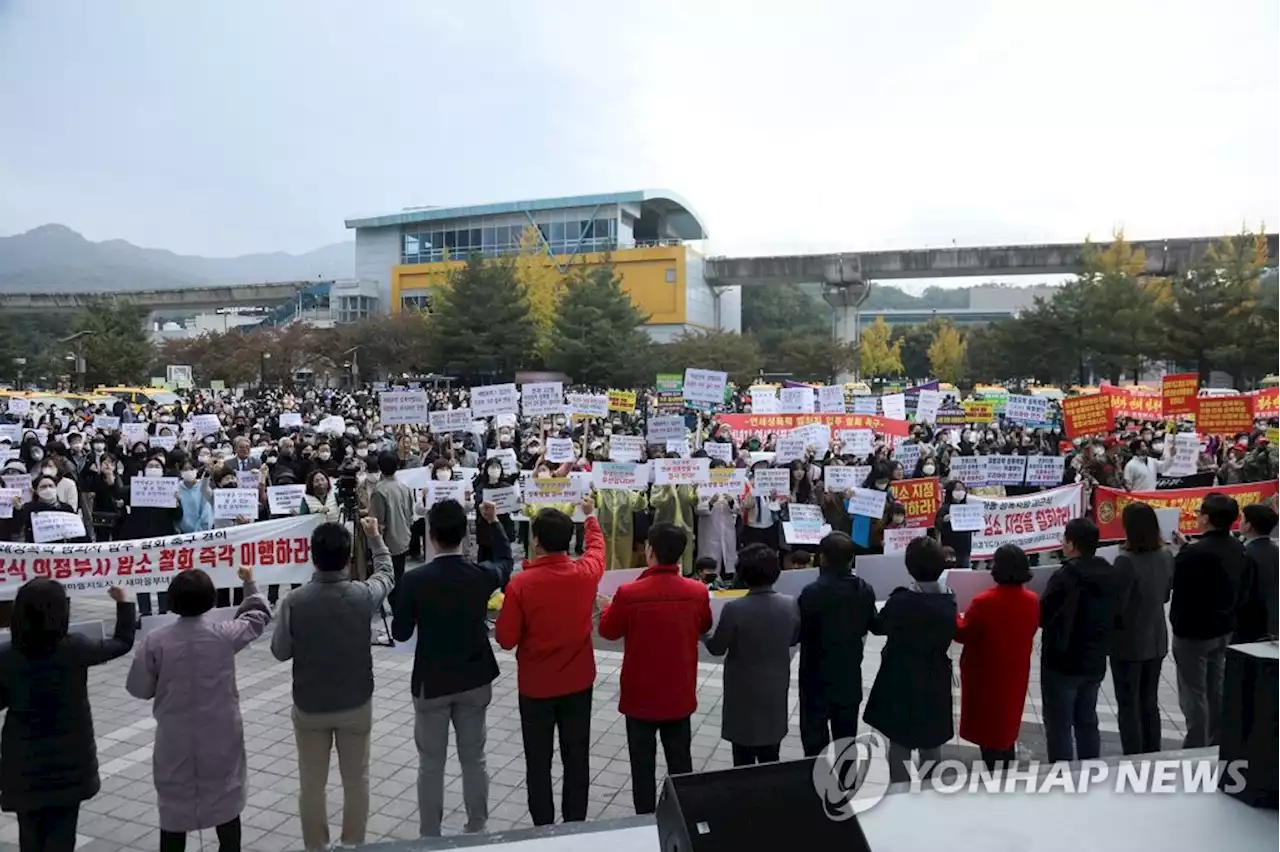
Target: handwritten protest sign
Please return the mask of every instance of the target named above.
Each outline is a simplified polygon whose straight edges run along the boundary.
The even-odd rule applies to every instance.
[[[24,489],[5,487],[0,489],[0,519],[8,519],[14,517],[15,501],[22,501],[24,498]]]
[[[254,488],[215,489],[213,493],[214,501],[214,520],[233,520],[239,517],[245,517],[253,521],[257,520],[259,508],[258,489]]]
[[[1172,477],[1194,476],[1198,470],[1198,462],[1201,442],[1200,435],[1193,433],[1176,433],[1172,438],[1172,462],[1165,475]]]
[[[703,449],[707,454],[709,458],[731,464],[733,463],[733,449],[731,444],[727,442],[715,441],[709,441],[703,444]]]
[[[85,537],[86,533],[82,516],[78,513],[51,511],[31,513],[30,520],[34,543],[45,543],[61,541],[68,539]]]
[[[776,453],[775,462],[781,464],[804,458],[806,454],[806,446],[809,435],[806,431],[801,431],[797,434],[797,430],[785,434],[778,437],[776,445]]]
[[[10,414],[15,415],[25,415],[29,413],[30,409],[30,400],[19,397],[9,397],[7,400],[7,409]]]
[[[666,453],[674,453],[681,458],[687,458],[691,456],[691,450],[689,442],[687,438],[683,438],[677,441],[674,440],[665,442]]]
[[[684,375],[683,390],[683,396],[686,401],[713,405],[723,403],[727,380],[727,373],[718,371],[692,368],[687,368]]]
[[[341,416],[333,415],[322,418],[317,426],[317,432],[324,434],[337,435],[342,435],[345,431],[346,426],[345,419]]]
[[[705,484],[710,481],[709,472],[710,459],[704,458],[696,459],[656,459],[652,462],[654,474],[654,485],[694,485]]]
[[[775,389],[767,386],[753,386],[750,390],[752,412],[758,414],[775,414],[780,413],[779,400]]]
[[[893,451],[893,458],[901,462],[906,473],[913,473],[921,453],[921,445],[913,442],[898,441],[894,444]]]
[[[813,545],[820,544],[822,537],[831,529],[825,526],[820,507],[802,504],[788,504],[788,520],[783,523],[784,538],[788,543]]]
[[[427,490],[427,505],[431,506],[441,502],[454,501],[466,506],[466,493],[468,489],[469,483],[457,480],[442,481],[433,479],[429,484]]]
[[[236,476],[237,488],[244,489],[255,489],[255,494],[261,480],[259,470],[249,470],[247,471],[236,471]]]
[[[120,425],[121,441],[124,446],[130,448],[139,443],[148,444],[150,437],[147,424],[143,423],[126,423]]]
[[[153,435],[150,439],[150,446],[154,448],[163,449],[167,451],[171,451],[176,448],[176,444],[177,440],[176,436],[170,435]]]
[[[642,436],[614,435],[609,438],[609,457],[616,462],[639,462],[645,449],[645,440]]]
[[[573,461],[575,457],[572,438],[548,438],[546,444],[546,460],[553,464],[560,464]]]
[[[599,463],[594,466],[592,471],[594,487],[602,490],[609,489],[642,490],[648,486],[648,472],[643,466],[635,464],[615,463]]]
[[[676,440],[683,440],[686,436],[686,428],[683,418],[678,416],[663,416],[649,418],[647,436],[650,443],[663,444],[667,441]]]
[[[524,384],[521,389],[521,411],[526,416],[543,416],[563,414],[565,409],[562,382],[550,382],[546,383]]]
[[[942,398],[940,390],[920,390],[918,396],[915,421],[931,424],[935,422]]]
[[[608,411],[623,413],[633,413],[636,408],[636,391],[609,390],[607,395],[608,407]]]
[[[886,505],[887,493],[874,489],[855,487],[853,491],[853,495],[850,499],[848,509],[849,513],[878,519],[884,516]]]
[[[492,488],[485,488],[483,492],[484,500],[494,504],[497,514],[502,515],[507,515],[519,512],[522,505],[519,490],[515,485]]]
[[[567,395],[571,414],[586,417],[607,417],[609,410],[609,396],[602,394],[581,394],[571,393]]]
[[[790,471],[786,468],[763,468],[755,471],[752,476],[752,489],[754,493],[764,497],[774,498],[780,496],[787,496],[790,492]]]
[[[953,531],[958,532],[970,531],[975,532],[984,530],[984,508],[982,503],[976,501],[950,505],[947,510],[950,516],[949,522]]]
[[[217,434],[222,428],[218,416],[213,414],[198,414],[191,417],[189,422],[192,424],[197,437],[202,437],[206,435]]]
[[[737,499],[743,495],[747,486],[747,471],[731,468],[716,468],[709,471],[709,482],[698,485],[698,493],[700,497],[709,498],[717,495]]]
[[[177,491],[180,481],[178,477],[159,477],[135,476],[130,479],[130,506],[136,508],[147,507],[171,509],[177,507]]]
[[[877,398],[873,396],[859,395],[854,398],[853,403],[853,413],[858,414],[875,415],[878,410],[878,402]]]
[[[950,459],[949,479],[962,482],[970,488],[985,486],[988,482],[986,467],[987,456],[967,456],[955,455]]]
[[[299,510],[305,494],[305,485],[301,484],[269,486],[267,492],[269,512],[273,515],[285,515],[294,513]]]
[[[824,470],[823,475],[827,490],[831,492],[842,492],[850,490],[856,487],[861,487],[866,478],[857,478],[858,469],[853,466],[828,465]]]
[[[471,407],[475,417],[493,417],[501,414],[516,413],[519,405],[519,397],[515,383],[494,385],[480,386],[472,388],[470,395]]]
[[[883,536],[884,553],[903,553],[910,542],[915,539],[923,536],[925,531],[920,528],[902,527],[904,528],[885,528]]]
[[[94,417],[94,427],[105,432],[110,432],[119,430],[120,426],[120,417],[104,415],[98,415]]]
[[[854,429],[850,430],[839,430],[838,434],[842,445],[842,454],[851,455],[861,457],[870,455],[873,451],[873,432],[869,429]]]
[[[838,385],[821,386],[817,390],[818,411],[822,413],[832,413],[841,414],[845,413],[844,392],[843,386]]]
[[[429,408],[428,394],[424,391],[398,391],[381,393],[379,398],[380,410],[380,421],[382,425],[414,425],[427,423]]]

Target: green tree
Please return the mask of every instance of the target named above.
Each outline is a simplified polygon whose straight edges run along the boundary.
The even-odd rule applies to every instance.
[[[713,331],[701,333],[685,333],[670,343],[654,347],[653,372],[682,372],[689,367],[727,371],[730,380],[741,386],[747,386],[757,378],[762,367],[763,361],[756,342],[752,337],[726,332]]]
[[[548,368],[570,375],[576,383],[604,386],[631,387],[652,379],[648,374],[649,338],[641,327],[648,319],[632,303],[612,265],[575,269],[567,280],[567,289],[560,302],[546,361]]]
[[[464,266],[450,274],[448,287],[443,288],[429,324],[431,360],[443,369],[464,379],[479,381],[511,378],[517,371],[536,365],[536,329],[530,313],[525,290],[510,259],[485,261],[473,253]]]
[[[90,386],[101,384],[145,384],[148,379],[148,371],[154,360],[154,350],[146,324],[148,311],[123,299],[101,299],[88,310],[77,314],[72,323],[72,333],[85,333],[82,344],[86,367],[85,382]]]
[[[960,334],[952,323],[946,321],[937,330],[935,337],[928,350],[928,356],[932,375],[943,382],[957,383],[964,374],[965,360],[965,346]]]
[[[862,331],[859,349],[859,370],[863,380],[901,376],[904,372],[901,358],[902,342],[890,343],[892,329],[881,316],[868,328]]]
[[[923,379],[932,375],[929,359],[929,349],[943,324],[943,320],[936,317],[923,324],[902,325],[892,326],[891,343],[901,342],[900,357],[905,375],[913,379]]]
[[[377,375],[388,376],[407,373],[418,374],[433,372],[437,366],[432,360],[429,342],[431,335],[428,315],[416,312],[403,313],[371,317],[339,329],[341,334],[340,351],[346,351],[356,346],[360,347],[356,355],[361,378]]]
[[[780,338],[777,352],[764,355],[764,364],[768,372],[789,374],[797,380],[829,381],[838,374],[850,371],[857,365],[857,351],[852,345],[835,342],[828,333],[790,335]]]
[[[763,336],[773,333],[798,335],[809,334],[831,334],[831,312],[829,306],[807,293],[798,284],[763,284],[746,287],[742,289],[742,328],[745,333],[753,333],[763,340]]]

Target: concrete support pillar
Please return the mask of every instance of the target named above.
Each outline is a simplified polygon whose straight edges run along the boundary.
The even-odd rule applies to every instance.
[[[834,324],[833,333],[836,341],[857,346],[860,339],[860,308],[870,294],[871,284],[862,278],[860,258],[856,255],[840,255],[829,261],[824,269],[824,280],[823,297],[834,310]],[[843,383],[856,380],[856,374],[847,373],[837,376],[837,381]]]

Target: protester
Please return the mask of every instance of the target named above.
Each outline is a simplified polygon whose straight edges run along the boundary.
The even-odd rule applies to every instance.
[[[1247,565],[1246,575],[1251,579],[1251,586],[1245,597],[1245,604],[1240,614],[1235,638],[1237,642],[1256,641],[1268,638],[1275,638],[1280,631],[1278,624],[1278,603],[1277,583],[1278,579],[1277,544],[1271,536],[1277,525],[1277,512],[1265,504],[1254,504],[1243,508],[1240,532],[1244,543]]]
[[[721,736],[731,744],[733,764],[739,766],[778,761],[780,746],[787,733],[791,648],[799,642],[800,618],[794,597],[776,592],[772,586],[781,573],[777,552],[763,544],[752,544],[739,552],[737,576],[747,589],[747,595],[726,602],[712,635],[703,639],[709,654],[725,657]]]
[[[635,514],[646,509],[648,505],[647,495],[642,491],[619,488],[598,488],[595,493],[598,502],[598,516],[605,542],[606,558],[606,570],[628,569],[632,567],[635,530]]]
[[[262,634],[272,617],[265,596],[259,595],[249,567],[239,567],[238,574],[244,585],[244,598],[232,620],[215,622],[205,617],[217,601],[213,580],[200,568],[179,573],[169,584],[169,603],[179,619],[148,634],[134,658],[126,683],[126,690],[137,699],[154,700],[155,738],[152,760],[159,812],[160,852],[183,852],[187,833],[215,827],[220,852],[239,852],[241,837],[240,817],[248,795],[246,755],[234,656]]]
[[[948,483],[945,488],[943,503],[936,514],[934,525],[942,545],[951,548],[955,555],[955,568],[963,571],[970,567],[970,555],[972,551],[973,531],[955,531],[951,523],[951,506],[959,504],[965,504],[968,499],[968,490],[964,482],[956,480]]]
[[[45,512],[55,512],[69,514],[78,514],[78,510],[73,506],[62,501],[59,497],[55,480],[51,477],[40,475],[32,485],[32,499],[21,506],[17,516],[17,527],[23,531],[23,540],[27,542],[35,542],[35,532],[33,526],[33,518]],[[87,536],[71,536],[57,539],[56,543],[84,542],[89,540]]]
[[[695,511],[698,500],[695,487],[688,485],[655,485],[650,488],[649,504],[652,509],[653,523],[670,523],[687,533],[687,544],[680,560],[683,575],[692,575],[693,565],[696,549],[693,543],[695,528]]]
[[[965,646],[960,661],[961,697],[960,737],[979,746],[983,763],[991,769],[1016,763],[1016,747],[1026,700],[1034,638],[1039,626],[1039,605],[1037,595],[1024,587],[1032,578],[1028,557],[1018,545],[1006,544],[997,548],[992,559],[991,573],[996,585],[974,596],[965,612],[958,616],[955,641]]]
[[[818,754],[832,741],[856,736],[862,695],[861,672],[865,639],[876,617],[875,592],[868,584],[853,573],[855,552],[851,538],[844,532],[833,532],[824,537],[819,546],[819,577],[802,590],[798,598],[800,621],[800,658],[799,677],[801,742],[806,757]]]
[[[461,772],[467,833],[484,832],[488,816],[488,779],[485,755],[486,729],[485,716],[492,697],[491,682],[500,674],[487,634],[487,605],[491,595],[504,585],[513,567],[511,547],[492,503],[481,503],[478,527],[487,529],[492,559],[476,564],[459,552],[467,533],[467,516],[461,504],[451,500],[436,503],[430,509],[427,526],[435,555],[432,561],[405,573],[395,604],[392,631],[395,641],[406,642],[417,633],[410,687],[415,710],[415,742],[419,756],[418,789],[420,837],[440,837],[444,806],[444,777],[451,721],[454,729]]]
[[[377,528],[381,533],[390,552],[395,583],[399,583],[404,574],[406,561],[410,546],[410,529],[413,523],[414,511],[414,498],[411,490],[395,478],[395,473],[400,467],[400,461],[394,453],[382,453],[378,459],[379,478],[370,493],[369,515],[377,521]]]
[[[307,477],[306,488],[299,514],[312,514],[321,515],[327,521],[335,522],[339,520],[339,509],[329,473],[321,468],[317,468]]]
[[[712,620],[707,589],[700,581],[681,577],[680,561],[687,545],[687,533],[671,524],[659,523],[650,527],[646,548],[647,569],[634,581],[621,585],[600,618],[599,633],[606,640],[625,640],[618,711],[625,717],[632,778],[633,803],[637,814],[652,814],[656,808],[656,739],[661,736],[668,774],[692,773],[690,718],[697,706],[697,667],[700,636],[711,629]]]
[[[350,581],[346,572],[351,554],[351,534],[338,523],[321,523],[312,534],[310,549],[316,572],[309,582],[283,599],[277,611],[277,624],[271,641],[271,653],[280,661],[292,660],[293,684],[293,719],[298,755],[300,813],[304,847],[308,852],[325,848],[330,840],[325,798],[331,748],[336,745],[343,790],[342,844],[359,845],[365,841],[369,804],[369,741],[372,725],[373,666],[371,652],[371,620],[386,599],[394,583],[391,556],[381,536],[377,518],[371,517],[360,520],[373,554],[374,574],[366,581]]]
[[[945,566],[941,546],[931,538],[916,538],[907,544],[904,563],[913,581],[910,588],[896,588],[871,626],[871,632],[886,636],[879,669],[864,711],[864,720],[889,739],[888,756],[891,782],[908,780],[913,751],[918,751],[921,763],[939,759],[939,748],[953,736],[951,688],[952,672],[948,651],[956,632],[956,603],[951,591],[938,582]]]
[[[206,484],[197,478],[199,473],[188,456],[183,458],[177,466],[180,480],[178,490],[178,518],[174,526],[177,533],[190,533],[213,529],[213,510],[211,494],[206,492]]]
[[[1121,516],[1126,537],[1112,566],[1124,589],[1123,604],[1110,646],[1110,662],[1122,748],[1126,755],[1162,751],[1162,728],[1158,700],[1161,666],[1169,648],[1164,605],[1169,602],[1174,569],[1173,554],[1165,547],[1155,510],[1147,503],[1135,502],[1125,506]]]
[[[555,822],[551,773],[554,739],[558,732],[563,772],[561,813],[565,822],[585,821],[590,777],[589,758],[592,689],[596,672],[592,635],[592,619],[598,585],[604,570],[604,544],[593,501],[586,497],[580,502],[585,521],[586,548],[583,557],[573,561],[568,554],[574,534],[572,518],[557,509],[543,509],[533,520],[530,531],[533,559],[509,580],[494,636],[501,648],[516,649],[520,717],[525,756],[528,806],[535,827]]]
[[[1172,649],[1177,675],[1179,701],[1186,723],[1184,749],[1218,745],[1226,648],[1237,625],[1237,615],[1249,586],[1244,546],[1231,535],[1231,529],[1239,516],[1239,507],[1234,498],[1213,491],[1205,497],[1199,509],[1197,520],[1201,538],[1181,548],[1176,557],[1171,590],[1169,618],[1173,633]]]
[[[88,695],[87,669],[127,654],[133,645],[136,615],[122,588],[112,585],[107,593],[116,603],[116,622],[112,638],[96,641],[79,634],[69,634],[70,606],[64,587],[54,579],[38,577],[23,584],[15,597],[11,625],[11,643],[0,649],[0,709],[7,710],[0,736],[0,810],[17,815],[20,852],[72,852],[75,848],[80,803],[95,796],[100,788],[96,743]]]

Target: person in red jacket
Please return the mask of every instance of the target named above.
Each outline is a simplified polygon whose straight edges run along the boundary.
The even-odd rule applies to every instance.
[[[527,797],[531,816],[536,827],[555,821],[551,773],[555,734],[558,730],[563,772],[562,815],[565,822],[585,821],[587,809],[592,688],[596,673],[592,640],[594,607],[605,564],[605,545],[592,500],[586,497],[581,505],[585,517],[586,552],[575,562],[568,555],[574,536],[573,518],[558,509],[544,509],[531,521],[530,538],[535,558],[509,580],[495,631],[496,642],[504,649],[516,648],[519,701],[527,778]]]
[[[1016,744],[1026,701],[1033,641],[1039,625],[1039,606],[1037,594],[1023,587],[1032,578],[1027,555],[1016,545],[1004,544],[994,552],[991,573],[997,585],[975,596],[964,613],[957,615],[956,641],[965,645],[960,662],[961,700],[960,737],[979,746],[984,764],[991,770],[1016,762]]]
[[[637,815],[654,813],[656,805],[656,738],[661,735],[668,774],[692,773],[690,716],[697,707],[696,690],[699,639],[712,625],[708,588],[703,583],[681,576],[681,561],[688,539],[686,532],[670,522],[652,525],[647,535],[646,558],[649,567],[635,581],[621,585],[600,618],[599,633],[606,640],[626,639],[621,674],[619,712],[625,717],[632,777],[633,801]]]

